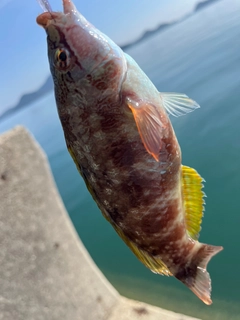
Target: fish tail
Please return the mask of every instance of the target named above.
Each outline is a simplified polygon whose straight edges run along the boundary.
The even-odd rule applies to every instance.
[[[185,284],[189,289],[193,291],[194,294],[206,304],[208,305],[212,304],[211,295],[211,281],[210,276],[206,269],[207,265],[211,258],[223,249],[223,247],[204,244],[199,243],[200,247],[194,254],[190,262],[180,269],[175,276],[179,280]]]

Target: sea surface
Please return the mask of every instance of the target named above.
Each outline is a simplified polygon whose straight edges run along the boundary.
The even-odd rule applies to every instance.
[[[142,300],[161,307],[207,320],[240,320],[240,0],[224,0],[215,3],[178,24],[129,49],[128,53],[134,57],[160,91],[182,92],[194,99],[201,105],[201,109],[196,110],[192,113],[172,120],[175,131],[182,149],[183,163],[196,169],[206,181],[204,190],[207,195],[205,212],[200,238],[201,242],[224,246],[224,251],[213,258],[208,267],[212,280],[213,293],[212,291],[213,306],[206,306],[194,296],[192,292],[175,279],[155,275],[142,265],[119,238],[111,226],[102,216],[98,208],[91,198],[67,151],[56,109],[53,93],[46,95],[31,105],[0,121],[0,132],[3,132],[18,124],[26,125],[47,153],[58,188],[70,216],[83,242],[98,266],[121,294],[134,299]]]

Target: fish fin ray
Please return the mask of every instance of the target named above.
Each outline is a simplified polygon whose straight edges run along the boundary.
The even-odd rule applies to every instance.
[[[168,113],[176,117],[181,116],[193,111],[198,108],[200,108],[200,107],[197,102],[196,102],[188,97],[187,95],[178,93],[160,93],[160,94],[163,104],[164,107]]]
[[[144,146],[149,154],[153,156],[156,161],[159,161],[159,152],[161,148],[163,131],[163,126],[160,114],[157,107],[150,103],[141,101],[138,103],[127,97],[127,103],[132,112],[142,141]]]
[[[182,180],[183,200],[185,212],[185,219],[186,227],[188,234],[192,239],[196,240],[199,238],[199,234],[201,230],[201,224],[204,210],[204,206],[205,202],[203,198],[206,194],[202,191],[203,185],[203,181],[204,181],[201,177],[197,172],[197,171],[192,168],[182,165]]]
[[[168,276],[172,276],[172,274],[167,267],[161,260],[160,258],[151,256],[145,251],[141,249],[130,240],[129,239],[117,225],[113,225],[115,229],[118,234],[131,250],[142,263],[153,272],[159,274]]]
[[[206,269],[207,265],[211,258],[223,249],[223,248],[219,246],[215,246],[204,244],[200,244],[203,249],[199,252],[196,252],[196,256],[192,260],[191,264],[188,266],[189,274],[184,277],[178,277],[176,274],[176,277],[186,285],[198,298],[202,300],[205,304],[210,305],[212,304],[211,295],[211,281],[210,276]],[[196,263],[197,260],[197,265]]]

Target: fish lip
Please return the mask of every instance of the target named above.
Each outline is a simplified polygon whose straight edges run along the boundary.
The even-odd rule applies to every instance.
[[[59,15],[58,13],[50,12],[45,12],[41,14],[36,18],[36,22],[41,26],[46,29],[50,21],[56,19]]]
[[[46,29],[50,21],[58,18],[63,15],[71,15],[75,16],[77,12],[77,10],[71,0],[63,0],[63,13],[59,12],[48,11],[41,14],[37,17],[36,22],[41,26]]]

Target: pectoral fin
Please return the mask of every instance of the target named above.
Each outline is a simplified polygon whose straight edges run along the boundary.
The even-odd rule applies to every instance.
[[[204,206],[205,202],[203,198],[205,195],[202,190],[203,186],[203,180],[196,170],[186,166],[182,166],[182,182],[183,198],[185,213],[185,219],[187,231],[189,235],[192,239],[197,240],[201,229],[201,224],[204,210]]]
[[[127,98],[126,101],[133,114],[140,136],[143,143],[148,153],[152,155],[156,161],[159,161],[159,152],[161,148],[162,142],[162,134],[163,126],[160,114],[156,106],[150,103],[141,101],[140,102],[136,102],[129,98]]]
[[[176,117],[183,115],[187,113],[191,112],[200,107],[194,100],[190,99],[187,95],[178,93],[160,93],[160,96],[162,100],[164,108],[165,108],[168,113]]]

